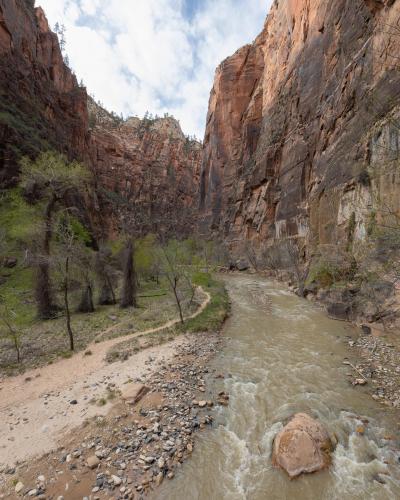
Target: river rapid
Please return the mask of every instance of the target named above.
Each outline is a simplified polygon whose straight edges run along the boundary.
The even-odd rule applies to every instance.
[[[398,419],[393,410],[383,408],[372,399],[364,387],[351,387],[346,374],[351,368],[342,364],[348,353],[344,340],[346,336],[356,337],[358,333],[348,324],[332,320],[314,305],[294,296],[279,285],[257,277],[244,275],[225,278],[232,304],[232,314],[221,333],[226,339],[224,350],[215,359],[212,368],[226,376],[222,382],[210,377],[209,383],[214,391],[225,390],[230,396],[229,407],[217,407],[214,411],[215,424],[213,430],[204,432],[198,437],[192,458],[185,463],[173,481],[165,482],[155,497],[160,500],[309,500],[330,499],[353,500],[378,499],[400,499],[400,455],[396,433],[398,429]],[[329,470],[290,481],[285,473],[273,467],[271,463],[271,450],[274,437],[290,416],[298,412],[306,412],[320,419],[330,433],[337,437],[338,443],[333,456],[333,464]],[[360,426],[365,427],[365,434],[359,434]]]

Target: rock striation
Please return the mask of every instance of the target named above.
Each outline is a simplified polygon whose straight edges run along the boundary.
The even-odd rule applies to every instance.
[[[223,234],[231,252],[240,258],[244,253],[243,247],[248,244],[260,258],[264,249],[274,247],[282,238],[295,238],[305,242],[309,253],[322,245],[346,245],[364,237],[368,226],[366,208],[383,196],[393,201],[394,209],[398,211],[398,174],[381,167],[399,156],[399,131],[400,75],[397,56],[400,46],[400,38],[397,27],[400,16],[400,2],[389,0],[275,0],[261,33],[252,44],[240,49],[217,68],[210,98],[204,145],[204,155],[200,177],[200,204],[201,230]]]
[[[57,35],[50,30],[42,8],[33,9],[33,2],[26,0],[0,0],[0,184],[5,186],[15,183],[18,173],[17,163],[21,155],[27,154],[33,156],[40,151],[55,148],[71,156],[83,158],[87,142],[88,118],[86,102],[86,91],[78,86],[76,78],[65,64],[59,46]]]
[[[74,74],[64,61],[56,34],[51,31],[42,8],[33,8],[34,2],[29,0],[0,0],[0,187],[11,187],[18,181],[18,161],[24,154],[33,157],[43,150],[54,149],[64,153],[67,157],[84,162],[94,173],[95,190],[91,199],[85,200],[83,210],[97,238],[109,237],[116,230],[119,223],[115,205],[122,200],[136,209],[136,225],[139,233],[147,231],[173,231],[180,235],[192,231],[194,212],[193,207],[197,206],[198,181],[201,159],[201,144],[184,136],[178,122],[172,117],[149,119],[131,118],[125,121],[104,110],[89,97],[85,88],[79,85]]]
[[[90,157],[89,162],[93,165],[98,186],[97,191],[100,206],[105,214],[111,213],[118,200],[129,203],[135,212],[135,219],[138,233],[152,232],[185,235],[191,233],[195,224],[197,199],[202,148],[201,144],[184,136],[178,121],[169,116],[154,119],[133,117],[123,122],[106,112],[89,98],[89,120],[92,126],[89,151]],[[102,229],[107,234],[112,234],[118,224],[118,217],[103,217]]]

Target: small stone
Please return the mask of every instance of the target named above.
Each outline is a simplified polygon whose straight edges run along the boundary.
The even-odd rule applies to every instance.
[[[15,488],[15,492],[17,493],[21,492],[24,487],[24,484],[20,481],[16,484]]]
[[[100,462],[99,458],[95,455],[91,456],[89,456],[87,460],[87,464],[90,469],[95,469],[100,463]]]
[[[206,407],[207,405],[207,401],[199,401],[198,404],[199,407],[202,408]]]
[[[75,399],[73,400],[71,400],[70,403],[72,405],[77,405],[78,403],[79,402]]]
[[[37,495],[38,490],[37,489],[33,489],[28,492],[28,496],[31,496],[32,497]]]
[[[122,479],[119,477],[115,475],[112,475],[111,478],[113,482],[114,485],[117,486],[121,485],[122,483]]]
[[[368,382],[364,379],[360,378],[354,380],[353,385],[366,385],[367,383]]]
[[[164,477],[164,475],[161,471],[156,477],[155,481],[157,486],[160,486],[163,481]]]
[[[41,475],[39,477],[38,475],[37,481],[42,482],[42,483],[45,482],[45,476]]]

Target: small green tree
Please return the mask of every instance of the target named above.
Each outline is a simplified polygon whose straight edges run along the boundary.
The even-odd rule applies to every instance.
[[[182,243],[176,240],[170,240],[168,243],[161,247],[160,254],[162,265],[162,272],[165,277],[174,296],[179,313],[181,323],[184,324],[183,307],[183,288],[185,283],[188,284],[188,256],[187,247]]]
[[[63,302],[66,321],[66,327],[71,351],[74,351],[74,336],[71,325],[70,292],[71,283],[74,252],[76,243],[76,236],[74,233],[70,223],[69,218],[64,216],[59,220],[55,230],[56,234],[57,247],[52,257],[52,263],[56,269],[59,280],[60,289],[63,295]]]
[[[48,319],[54,316],[56,309],[54,302],[50,278],[50,247],[53,230],[53,221],[54,215],[60,206],[67,204],[67,194],[71,191],[79,192],[89,179],[89,171],[78,162],[68,163],[64,156],[53,152],[42,153],[34,162],[26,157],[21,160],[21,180],[26,193],[38,192],[45,205],[43,216],[42,236],[36,258],[37,269],[35,285],[39,319]]]
[[[135,251],[135,260],[137,275],[144,280],[153,280],[159,283],[160,266],[157,251],[158,246],[156,238],[154,234],[149,234],[136,242]]]

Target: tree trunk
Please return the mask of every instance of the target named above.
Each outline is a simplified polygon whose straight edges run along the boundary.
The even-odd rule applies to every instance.
[[[19,364],[21,360],[20,357],[20,347],[19,342],[17,336],[15,336],[14,339],[14,346],[16,351],[17,357],[17,361]]]
[[[78,309],[79,312],[86,313],[90,313],[94,312],[93,296],[93,292],[92,287],[90,283],[87,283],[84,290],[82,291],[82,295],[80,303]]]
[[[181,323],[184,324],[184,321],[182,309],[181,302],[179,298],[177,287],[178,281],[175,279],[172,286],[176,302],[178,307],[180,318]]]
[[[52,299],[52,295],[50,277],[50,245],[52,234],[52,215],[56,201],[56,197],[53,197],[47,204],[44,217],[45,227],[42,249],[42,255],[39,256],[36,280],[36,297],[38,309],[38,315],[40,319],[50,319],[54,317],[56,309]]]
[[[136,295],[136,282],[134,262],[134,257],[133,244],[130,238],[127,243],[126,248],[124,253],[123,272],[123,286],[120,306],[122,308],[135,307],[137,306]]]
[[[99,300],[99,304],[102,305],[114,305],[116,304],[116,300],[114,292],[112,285],[110,281],[106,279],[103,283],[100,294]]]
[[[69,291],[69,257],[67,257],[65,263],[65,270],[64,293],[64,301],[66,316],[66,323],[70,344],[70,350],[74,352],[74,340],[73,333],[71,327],[71,319],[69,305],[69,299],[68,295]]]
[[[107,275],[106,278],[109,289],[112,299],[112,304],[115,305],[117,301],[116,298],[114,290],[112,283],[112,282],[109,275]]]

